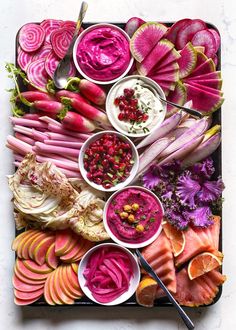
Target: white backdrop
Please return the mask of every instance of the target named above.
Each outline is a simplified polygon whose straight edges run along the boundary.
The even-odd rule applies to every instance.
[[[25,308],[21,309],[14,306],[11,280],[12,268],[14,261],[14,255],[10,247],[14,234],[14,225],[12,217],[12,207],[10,201],[11,196],[6,183],[6,175],[13,171],[11,152],[5,148],[6,136],[12,131],[7,117],[10,115],[9,96],[5,89],[12,86],[4,69],[4,63],[8,61],[14,61],[14,45],[16,32],[25,22],[36,22],[48,18],[54,18],[76,20],[80,6],[80,1],[76,0],[61,1],[57,0],[2,0],[0,6],[0,59],[1,63],[0,78],[1,89],[0,94],[0,149],[1,153],[0,158],[0,213],[1,232],[0,237],[0,328],[6,330],[18,329],[33,330],[67,329],[72,330],[76,329],[117,330],[185,329],[173,308],[157,308],[153,309],[135,308],[76,308],[71,307],[59,308]],[[223,218],[223,233],[225,257],[223,271],[229,277],[223,288],[223,294],[219,302],[211,307],[188,311],[196,325],[196,329],[205,330],[221,329],[226,330],[236,329],[236,278],[235,274],[236,264],[235,258],[236,244],[236,225],[235,216],[236,194],[236,141],[235,136],[236,116],[236,3],[231,0],[167,0],[163,1],[151,0],[88,0],[89,7],[85,21],[96,22],[120,22],[125,21],[132,16],[139,16],[145,20],[174,21],[185,17],[194,18],[200,18],[216,25],[222,34],[222,68],[224,83],[223,87],[226,99],[223,105],[223,178],[226,185]]]

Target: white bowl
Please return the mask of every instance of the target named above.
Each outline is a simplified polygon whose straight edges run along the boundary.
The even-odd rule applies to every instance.
[[[136,257],[127,249],[123,247],[113,243],[104,243],[95,246],[86,253],[81,260],[80,263],[78,271],[78,280],[81,288],[85,295],[90,299],[96,303],[103,305],[111,306],[120,304],[129,299],[135,292],[139,284],[140,280],[140,268],[137,261]],[[133,273],[134,275],[135,276],[131,277],[130,284],[128,289],[129,290],[125,292],[120,296],[111,302],[105,303],[98,302],[93,296],[91,292],[85,284],[86,284],[86,280],[83,274],[84,271],[86,267],[88,260],[94,251],[101,248],[102,247],[106,247],[104,246],[114,247],[119,249],[125,252],[129,257],[131,261],[133,269]]]
[[[112,86],[107,96],[106,101],[106,112],[109,120],[113,127],[119,132],[131,137],[143,137],[148,135],[159,127],[163,121],[166,115],[166,105],[165,103],[160,101],[160,103],[162,107],[162,112],[159,113],[157,122],[155,124],[152,128],[150,128],[148,132],[133,133],[129,132],[121,127],[123,125],[119,125],[120,121],[119,120],[114,114],[117,107],[114,104],[114,100],[117,96],[121,96],[120,95],[116,95],[116,93],[119,88],[123,84],[127,83],[129,80],[133,79],[137,79],[142,80],[145,84],[150,86],[154,91],[164,99],[166,99],[165,95],[161,87],[153,80],[147,77],[142,76],[138,75],[130,75],[132,76],[128,76],[121,79]]]
[[[89,32],[95,29],[103,27],[109,27],[117,30],[126,38],[128,42],[130,42],[130,38],[126,32],[124,30],[113,24],[105,23],[98,23],[100,24],[96,24],[92,25],[84,30],[78,37],[74,45],[73,50],[73,60],[77,70],[83,77],[97,84],[107,85],[108,84],[112,84],[114,83],[123,77],[128,73],[132,66],[134,61],[134,59],[130,53],[131,56],[129,64],[126,69],[121,75],[114,79],[105,81],[100,81],[92,78],[85,74],[81,68],[77,60],[77,49],[80,42],[85,35]]]
[[[81,148],[79,155],[79,160],[78,158],[80,172],[85,181],[91,186],[96,189],[102,191],[109,192],[113,192],[122,188],[132,182],[136,175],[138,170],[139,164],[139,156],[136,148],[132,141],[127,137],[120,133],[115,131],[103,131],[92,135],[90,138],[85,141]],[[108,133],[117,135],[127,143],[129,143],[131,146],[134,163],[132,168],[130,174],[125,181],[121,182],[114,186],[108,189],[105,188],[101,185],[99,185],[91,181],[87,178],[87,172],[84,167],[84,154],[89,145],[103,135]]]
[[[162,212],[162,218],[164,215],[164,209],[159,199],[154,193],[147,189],[143,187],[139,186],[128,186],[113,193],[107,201],[104,208],[103,215],[103,220],[104,226],[108,234],[114,242],[115,242],[127,248],[135,249],[144,247],[152,243],[159,235],[161,233],[162,227],[161,222],[162,224],[162,220],[161,219],[160,224],[157,230],[152,237],[151,236],[148,240],[138,243],[128,243],[121,240],[114,235],[109,226],[107,220],[107,214],[108,208],[110,204],[114,197],[120,193],[122,191],[132,188],[142,190],[147,193],[148,193],[153,196],[160,205]]]

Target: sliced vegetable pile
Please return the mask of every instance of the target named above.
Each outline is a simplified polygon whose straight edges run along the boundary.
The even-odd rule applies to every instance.
[[[39,300],[43,295],[48,305],[63,304],[73,304],[75,299],[80,299],[83,295],[79,285],[77,276],[78,262],[87,251],[93,246],[92,242],[88,241],[77,235],[70,230],[65,230],[53,232],[34,229],[30,229],[25,231],[16,237],[12,244],[12,249],[16,251],[17,257],[14,269],[13,282],[15,299],[14,300],[17,305],[27,305]]]

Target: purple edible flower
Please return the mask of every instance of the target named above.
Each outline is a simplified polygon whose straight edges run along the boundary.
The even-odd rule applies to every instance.
[[[183,213],[183,217],[187,220],[185,221],[192,222],[195,226],[200,227],[208,227],[208,226],[213,224],[213,218],[212,213],[210,207],[206,206],[202,206],[204,207],[198,207],[197,209],[190,211],[184,211]]]
[[[190,171],[186,171],[178,178],[176,190],[176,194],[179,198],[180,199],[180,203],[184,205],[188,205],[190,209],[194,209],[196,207],[196,203],[195,198],[198,192],[200,191],[201,187],[199,183],[191,178],[191,173]]]

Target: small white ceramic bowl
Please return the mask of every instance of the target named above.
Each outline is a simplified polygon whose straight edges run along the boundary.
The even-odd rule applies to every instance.
[[[103,215],[103,220],[104,226],[107,232],[113,241],[124,247],[133,249],[140,248],[144,247],[150,244],[158,237],[161,232],[162,228],[162,222],[164,214],[164,209],[159,199],[154,193],[147,189],[143,187],[139,186],[128,186],[113,193],[107,201],[104,208]],[[160,206],[162,211],[162,219],[160,220],[160,224],[157,230],[152,237],[151,236],[148,240],[138,243],[128,243],[121,240],[114,235],[110,228],[108,224],[107,217],[107,213],[109,206],[113,199],[115,197],[120,193],[125,190],[129,189],[133,189],[132,188],[141,190],[151,195],[155,198],[157,202]]]
[[[77,49],[80,42],[85,35],[92,30],[104,27],[109,27],[113,29],[117,30],[127,39],[128,43],[130,42],[130,38],[126,32],[124,30],[113,24],[105,23],[98,23],[100,24],[96,24],[92,25],[84,30],[78,37],[74,45],[73,50],[73,60],[77,70],[83,77],[97,84],[105,85],[114,83],[123,77],[128,73],[131,68],[134,61],[134,59],[130,53],[130,61],[125,71],[120,74],[117,78],[110,80],[105,81],[101,81],[94,79],[90,77],[86,74],[84,73],[79,64],[77,58]]]
[[[153,80],[147,77],[142,76],[138,75],[131,75],[121,79],[114,84],[109,91],[106,100],[106,112],[109,120],[111,124],[117,131],[130,137],[137,137],[135,138],[143,137],[148,135],[159,127],[163,121],[166,115],[166,104],[160,100],[161,110],[162,110],[159,114],[158,120],[152,128],[149,128],[149,131],[145,132],[133,133],[126,130],[122,128],[119,120],[116,116],[115,111],[117,107],[114,104],[114,98],[121,96],[116,94],[117,90],[123,85],[130,81],[132,79],[138,79],[142,81],[164,99],[166,99],[165,95],[161,87]]]
[[[135,292],[139,284],[140,280],[140,268],[138,264],[137,258],[127,249],[114,243],[103,243],[95,246],[86,253],[81,260],[80,263],[78,271],[78,280],[82,290],[87,297],[96,303],[103,305],[111,306],[120,304],[124,302],[130,298]],[[128,289],[129,290],[125,292],[120,296],[111,302],[105,303],[98,302],[93,296],[91,292],[86,285],[86,280],[83,274],[86,267],[89,259],[93,252],[103,247],[114,247],[121,250],[127,254],[131,261],[133,269],[133,277],[131,277],[130,284]]]
[[[93,135],[88,139],[85,141],[81,148],[79,155],[79,160],[78,158],[80,172],[85,181],[91,186],[96,189],[102,191],[109,192],[113,192],[122,188],[132,182],[136,175],[138,170],[139,164],[139,156],[136,148],[132,141],[127,137],[120,133],[115,131],[103,131]],[[125,181],[121,182],[114,186],[108,189],[106,189],[101,185],[99,185],[91,181],[87,178],[87,172],[84,167],[84,156],[85,152],[91,143],[102,137],[105,134],[114,134],[126,142],[130,144],[132,150],[132,154],[134,162],[130,174],[126,179]]]

